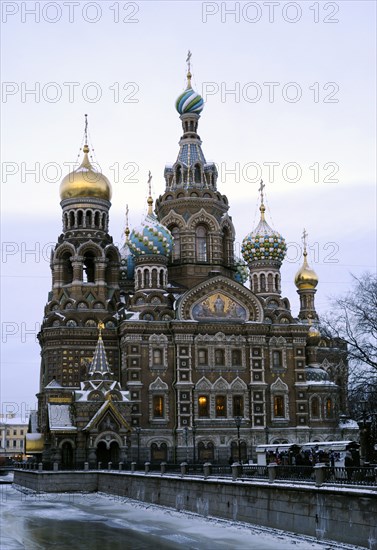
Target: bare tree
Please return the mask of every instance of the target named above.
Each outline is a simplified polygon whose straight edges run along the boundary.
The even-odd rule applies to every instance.
[[[334,338],[339,338],[347,344],[347,357],[349,364],[349,411],[352,417],[364,422],[368,419],[371,425],[370,429],[372,440],[377,441],[377,305],[377,274],[365,273],[359,278],[353,276],[353,290],[342,297],[337,297],[332,300],[332,311],[322,319],[322,328],[324,335]]]

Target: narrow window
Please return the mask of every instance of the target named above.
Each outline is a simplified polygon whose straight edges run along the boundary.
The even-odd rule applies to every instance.
[[[196,229],[196,259],[203,262],[207,261],[207,230],[205,226],[199,225]]]
[[[209,415],[209,401],[207,396],[202,395],[198,397],[198,401],[199,417],[208,417]]]
[[[153,417],[156,418],[160,418],[164,417],[164,396],[158,395],[154,395],[153,398]]]
[[[273,367],[276,368],[281,368],[282,364],[281,357],[281,352],[276,350],[274,351],[273,352]]]
[[[208,354],[206,349],[199,349],[198,352],[198,365],[207,365],[208,363]]]
[[[225,364],[225,354],[223,349],[216,349],[215,352],[215,365],[218,366],[224,366]]]
[[[225,417],[227,416],[226,405],[226,396],[222,395],[218,395],[217,394],[215,404],[216,402],[216,417]]]
[[[242,361],[241,358],[241,350],[237,349],[233,349],[235,350],[232,350],[232,366],[241,366]]]
[[[238,417],[243,417],[244,415],[243,396],[241,395],[234,395],[233,398],[233,416],[235,417],[240,416]]]
[[[284,411],[284,396],[278,395],[279,396],[274,396],[274,416],[277,417],[283,417],[285,416]]]
[[[173,238],[173,253],[172,251],[173,260],[178,260],[180,257],[181,252],[180,249],[180,234],[179,229],[176,225],[175,227],[173,227],[171,231]]]
[[[158,348],[154,348],[153,351],[153,365],[161,365],[162,363],[162,350]]]

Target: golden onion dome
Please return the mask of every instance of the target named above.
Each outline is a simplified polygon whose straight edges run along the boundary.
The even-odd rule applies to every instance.
[[[64,177],[60,185],[60,200],[83,197],[91,197],[103,199],[110,201],[112,193],[112,190],[110,182],[107,177],[93,167],[88,157],[89,149],[88,145],[85,144],[83,149],[84,155],[81,165],[75,170]]]
[[[302,267],[298,271],[295,276],[294,282],[296,286],[299,290],[314,289],[317,285],[319,280],[317,275],[314,270],[309,267],[307,260],[307,253],[305,248],[303,253],[304,259]]]
[[[319,330],[316,326],[312,325],[311,325],[308,332],[307,338],[311,341],[319,341],[321,337],[321,334]]]

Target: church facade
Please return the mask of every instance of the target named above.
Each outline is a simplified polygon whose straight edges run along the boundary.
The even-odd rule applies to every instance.
[[[111,183],[91,165],[89,146],[85,140],[82,165],[64,178],[60,187],[63,229],[51,258],[52,284],[39,337],[42,357],[37,422],[27,441],[29,452],[40,453],[43,460],[62,464],[131,461],[201,461],[226,462],[231,458],[253,459],[257,444],[333,440],[355,438],[355,431],[340,424],[340,415],[346,413],[347,369],[340,350],[319,334],[315,300],[318,277],[308,264],[305,237],[303,264],[295,278],[300,304],[298,319],[293,317],[288,299],[282,296],[280,268],[287,248],[283,237],[266,221],[263,182],[260,187],[260,222],[243,240],[242,259],[234,256],[235,233],[227,197],[218,189],[216,165],[205,159],[197,129],[204,100],[192,89],[190,69],[187,75],[187,87],[175,102],[183,128],[176,163],[165,166],[165,189],[154,204],[149,192],[147,215],[139,227],[126,227],[124,245],[118,250],[108,232]]]

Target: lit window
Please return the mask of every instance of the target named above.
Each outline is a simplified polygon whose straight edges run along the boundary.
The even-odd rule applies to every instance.
[[[244,416],[243,403],[243,396],[239,395],[235,395],[234,397],[233,395],[233,416],[235,417],[237,416],[242,417]]]
[[[274,396],[274,416],[277,417],[283,417],[285,416],[284,411],[284,396],[277,395],[279,396]]]
[[[226,396],[222,395],[217,395],[216,398],[216,417],[226,417]]]
[[[209,401],[207,396],[199,396],[198,400],[199,410],[199,417],[208,417],[209,415]]]
[[[157,418],[161,418],[164,417],[164,397],[159,395],[155,395],[157,396],[153,396],[153,417]]]
[[[332,418],[333,416],[333,404],[331,398],[328,398],[326,401],[326,414],[327,418]]]

